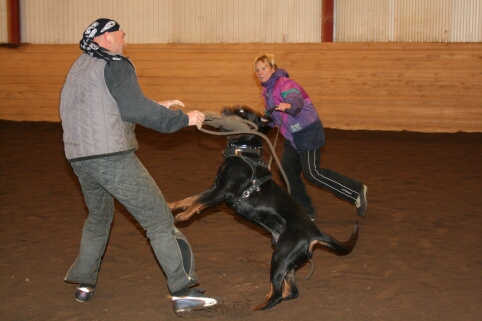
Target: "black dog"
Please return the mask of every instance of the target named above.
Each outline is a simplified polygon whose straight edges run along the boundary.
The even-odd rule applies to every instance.
[[[168,204],[171,210],[181,209],[185,210],[175,216],[176,220],[181,221],[188,220],[191,216],[205,208],[223,201],[240,216],[263,227],[272,234],[272,242],[275,249],[272,255],[270,276],[271,288],[266,301],[258,305],[254,310],[268,309],[284,300],[295,299],[298,295],[298,291],[295,281],[295,270],[311,258],[314,245],[319,244],[338,255],[345,255],[351,252],[357,240],[358,234],[358,223],[356,223],[353,233],[347,242],[340,242],[319,230],[288,192],[271,179],[271,172],[262,158],[262,139],[258,136],[253,134],[228,136],[228,142],[227,147],[224,151],[225,160],[218,170],[214,183],[209,189],[180,201]],[[222,115],[235,115],[253,122],[258,126],[258,131],[264,133],[270,129],[268,120],[247,107],[241,106],[223,109]]]

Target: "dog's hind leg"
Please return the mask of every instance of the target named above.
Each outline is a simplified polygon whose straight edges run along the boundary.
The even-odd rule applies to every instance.
[[[284,285],[283,292],[282,296],[283,300],[289,300],[297,298],[299,294],[299,292],[296,285],[295,276],[295,271],[296,270],[292,269],[286,275],[284,279]]]
[[[279,249],[284,247],[276,247],[273,253],[271,261],[271,270],[270,274],[271,290],[267,296],[267,300],[263,302],[257,306],[252,309],[255,310],[265,310],[270,308],[280,303],[283,299],[283,284],[285,283],[285,279],[290,269],[286,265],[286,261],[284,258],[285,253]]]
[[[273,284],[271,284],[271,288],[270,292],[266,295],[267,299],[266,300],[255,307],[252,308],[253,311],[261,310],[265,310],[270,308],[278,304],[283,300],[282,295],[282,290],[277,288],[275,290]],[[283,283],[281,280],[281,284]]]

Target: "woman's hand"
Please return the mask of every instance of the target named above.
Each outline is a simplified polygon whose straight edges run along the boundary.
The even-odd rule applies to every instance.
[[[288,109],[291,109],[291,104],[287,103],[281,103],[274,109],[280,111],[284,111]]]

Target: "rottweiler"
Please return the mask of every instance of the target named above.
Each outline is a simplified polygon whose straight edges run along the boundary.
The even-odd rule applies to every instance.
[[[271,233],[274,250],[271,259],[270,279],[271,289],[265,301],[252,309],[263,310],[271,308],[282,301],[296,298],[299,294],[295,280],[295,270],[311,259],[314,246],[319,244],[324,248],[337,255],[346,255],[350,253],[355,245],[358,238],[358,222],[355,223],[354,231],[348,241],[340,242],[320,230],[287,191],[273,180],[271,172],[263,158],[263,141],[260,136],[250,133],[227,136],[227,145],[223,153],[225,159],[219,168],[212,186],[204,191],[182,200],[167,204],[174,213],[176,221],[184,221],[204,209],[224,201],[227,206],[233,209],[236,214],[249,221],[259,225]],[[228,116],[234,115],[250,121],[257,125],[259,132],[264,134],[268,132],[270,119],[245,106],[224,107],[221,115]],[[183,210],[176,214],[175,210]]]

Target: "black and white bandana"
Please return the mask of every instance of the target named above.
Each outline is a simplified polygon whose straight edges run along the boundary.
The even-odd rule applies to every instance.
[[[94,57],[102,59],[109,61],[114,60],[123,60],[128,59],[121,55],[111,55],[105,48],[101,47],[95,42],[93,40],[94,38],[103,34],[106,32],[113,32],[121,30],[120,25],[115,21],[111,19],[101,18],[93,22],[84,32],[82,40],[80,42],[80,48],[86,53]]]

